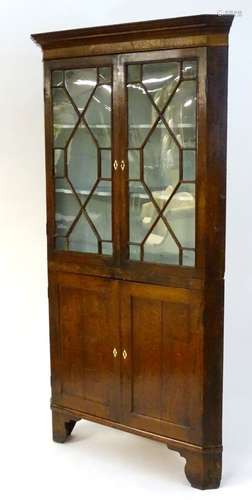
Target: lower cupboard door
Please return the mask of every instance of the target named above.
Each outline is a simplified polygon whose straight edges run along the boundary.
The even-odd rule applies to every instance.
[[[52,403],[100,417],[112,419],[119,419],[118,414],[120,407],[120,381],[119,326],[118,322],[119,314],[118,287],[117,281],[67,274],[60,274],[52,279],[50,285],[51,352],[52,378]]]
[[[200,292],[178,288],[170,288],[153,285],[122,283],[121,288],[122,365],[123,387],[123,420],[126,425],[153,433],[181,440],[189,440],[196,443],[200,438],[200,422],[202,411],[202,341],[201,308]]]

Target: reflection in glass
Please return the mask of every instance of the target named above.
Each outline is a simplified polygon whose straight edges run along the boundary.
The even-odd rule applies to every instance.
[[[129,179],[139,179],[140,175],[140,150],[129,150],[128,153],[128,161],[129,175]]]
[[[107,150],[103,149],[105,150],[101,150],[101,163],[102,175],[100,175],[104,178],[111,178],[111,150]]]
[[[147,233],[158,214],[156,209],[145,190],[142,183],[137,181],[131,181],[129,184],[129,191],[130,205],[129,209],[130,221],[130,242],[139,243],[142,241]],[[148,209],[146,212],[145,207],[148,203]]]
[[[111,67],[56,70],[52,72],[53,127],[54,131],[54,148],[53,152],[55,185],[55,248],[59,250],[98,253],[111,256],[113,252],[112,237],[112,199],[111,180],[101,180],[102,178],[111,179],[111,149],[100,149],[111,147],[111,82],[112,74]]]
[[[128,66],[128,153],[129,187],[129,259],[164,264],[190,266],[195,266],[195,197],[196,153],[196,83],[197,61],[162,61]]]
[[[183,250],[182,256],[183,255],[182,261],[184,266],[188,266],[193,267],[195,264],[195,251],[193,250]]]
[[[111,67],[100,67],[98,70],[99,79],[99,83],[102,84],[107,83],[111,83],[111,73],[112,75]]]
[[[143,82],[148,91],[155,103],[157,107],[161,110],[163,109],[177,84],[179,80],[180,76],[180,62],[159,62],[155,63],[143,64]]]
[[[177,89],[164,115],[169,126],[172,130],[181,146],[185,148],[195,147],[196,137],[196,82],[188,80],[189,81],[183,81]]]
[[[102,148],[111,146],[111,85],[99,85],[96,89],[94,94],[89,105],[85,114],[85,118],[94,135],[95,136],[99,146]]]
[[[183,63],[182,70],[182,74],[184,79],[189,78],[196,78],[197,74],[197,61],[184,61]]]
[[[144,245],[144,261],[170,264],[174,265],[179,263],[179,250],[177,244],[171,236],[166,226],[162,220],[159,220],[155,226],[153,230],[148,237]]]
[[[69,100],[65,91],[63,88],[53,88],[53,116],[54,138],[54,146],[57,148],[64,148],[78,120],[78,116],[74,108]]]
[[[56,70],[52,72],[52,86],[55,87],[59,87],[63,85],[64,80],[63,71],[59,70]]]
[[[88,214],[99,234],[103,240],[111,240],[112,235],[111,220],[111,208],[112,204],[111,195],[111,181],[100,181],[97,187],[92,196],[88,202],[86,208]]]
[[[195,180],[195,175],[196,163],[195,165],[196,159],[196,154],[194,150],[184,150],[183,153],[183,179],[186,180]]]
[[[144,179],[152,194],[160,208],[161,208],[171,195],[179,180],[179,151],[178,147],[161,120],[160,120],[148,140],[144,148]]]
[[[149,131],[154,122],[158,116],[157,112],[153,106],[144,89],[140,84],[128,84],[128,115],[129,137],[129,147],[136,148],[141,146]]]
[[[65,82],[66,88],[80,112],[82,112],[88,101],[96,84],[97,78],[97,72],[96,68],[87,68],[83,69],[73,69],[65,71]]]
[[[67,158],[68,176],[76,191],[83,203],[90,192],[97,178],[97,150],[96,145],[88,129],[82,124],[76,130],[69,144],[67,151]]]
[[[66,179],[55,179],[55,215],[56,235],[65,235],[78,214],[80,209],[80,205],[76,197],[72,191],[70,185]]]
[[[169,203],[164,213],[166,218],[177,238],[184,247],[195,248],[195,184],[182,184],[181,185]]]
[[[88,222],[82,213],[80,217],[69,237],[69,250],[80,252],[84,252],[97,253],[98,251],[98,246],[96,237]]]
[[[129,245],[129,254],[130,260],[134,260],[139,261],[141,257],[141,252],[140,245]]]
[[[62,149],[55,149],[54,152],[54,173],[55,177],[64,177],[65,174],[64,169],[65,171],[64,164],[64,150]]]
[[[113,253],[113,248],[112,243],[108,242],[102,242],[102,253],[105,255],[112,255]]]

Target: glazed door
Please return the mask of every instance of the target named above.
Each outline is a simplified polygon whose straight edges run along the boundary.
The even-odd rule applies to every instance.
[[[90,268],[95,270],[107,270],[107,275],[117,259],[119,248],[118,238],[119,198],[119,179],[112,168],[114,157],[118,157],[117,151],[118,143],[114,140],[116,133],[114,122],[116,97],[114,91],[115,85],[113,72],[115,59],[111,56],[102,56],[46,62],[45,67],[46,135],[48,198],[47,210],[48,216],[48,232],[49,262],[82,264],[83,270]]]
[[[125,159],[125,169],[121,176],[124,222],[121,231],[121,252],[125,273],[132,279],[139,280],[164,281],[173,275],[198,277],[204,267],[204,240],[203,236],[205,195],[205,160],[206,58],[204,49],[185,49],[123,55],[119,57],[121,68],[121,86],[125,89],[121,97],[121,101],[125,116],[122,133],[122,152],[121,157]]]
[[[202,312],[200,292],[177,288],[172,288],[132,283],[122,283],[121,289],[122,366],[123,388],[123,420],[126,425],[181,440],[191,439],[195,442],[199,437],[195,432],[202,416],[202,382],[201,384],[203,355],[202,322]]]
[[[51,276],[50,291],[51,346],[52,374],[52,400],[53,404],[75,409],[91,415],[112,419],[119,419],[120,405],[120,351],[118,285],[116,281],[70,274],[59,274]]]

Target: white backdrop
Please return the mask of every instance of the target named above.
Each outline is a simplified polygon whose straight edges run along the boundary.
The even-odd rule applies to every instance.
[[[252,12],[251,1],[216,0],[183,2],[119,0],[96,0],[92,2],[60,0],[38,2],[32,1],[2,0],[0,6],[0,48],[1,62],[0,95],[1,130],[0,135],[0,210],[2,223],[0,232],[1,278],[1,347],[0,352],[1,410],[1,457],[4,462],[1,467],[0,495],[4,500],[20,498],[41,500],[54,494],[64,499],[78,495],[88,498],[126,498],[140,494],[147,499],[186,498],[208,494],[215,498],[242,495],[242,499],[251,499],[252,490],[251,381],[252,323],[251,318],[252,300],[252,278],[251,267],[252,245],[252,142],[251,138],[252,98]],[[221,10],[242,10],[242,16],[235,18],[230,35],[229,101],[228,114],[228,175],[225,332],[224,421],[224,474],[221,490],[204,493],[189,488],[183,473],[183,459],[160,444],[83,421],[77,426],[71,441],[64,445],[53,444],[51,440],[49,401],[50,394],[46,256],[43,91],[41,53],[29,38],[30,33],[133,21],[217,12]]]

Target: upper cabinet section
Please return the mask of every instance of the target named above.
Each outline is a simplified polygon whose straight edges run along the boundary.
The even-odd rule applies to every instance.
[[[32,39],[42,47],[44,59],[56,59],[68,57],[75,57],[89,55],[120,53],[134,52],[145,50],[156,50],[164,48],[174,48],[208,46],[220,46],[227,45],[228,41],[228,34],[233,20],[233,16],[227,15],[223,16],[213,15],[200,15],[187,17],[121,24],[91,28],[78,29],[46,33],[32,35]]]
[[[198,16],[123,24],[32,35],[33,40],[43,49],[45,104],[47,190],[47,227],[49,266],[52,270],[74,271],[131,280],[187,286],[198,286],[197,279],[208,277],[223,278],[225,258],[226,137],[228,35],[234,16],[203,15]]]

